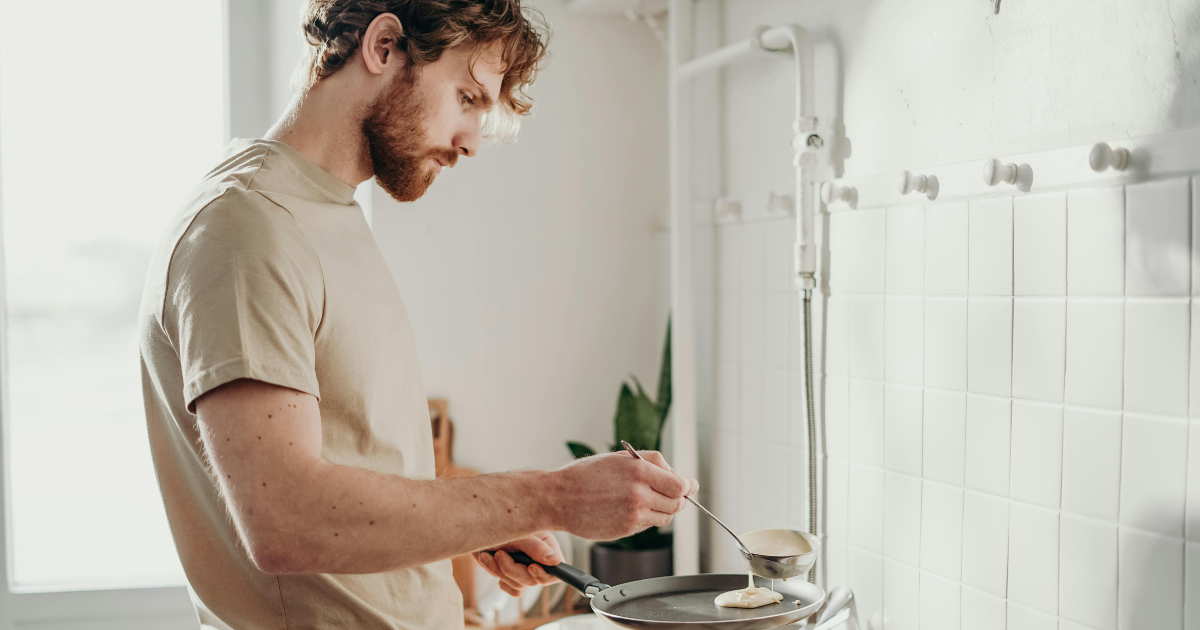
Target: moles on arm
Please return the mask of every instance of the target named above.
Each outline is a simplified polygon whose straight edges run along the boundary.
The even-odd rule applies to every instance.
[[[204,447],[239,534],[256,567],[268,573],[376,573],[437,561],[466,553],[503,546],[522,549],[538,560],[554,565],[562,559],[543,532],[560,529],[587,538],[604,540],[622,537],[654,525],[665,526],[699,484],[670,470],[658,453],[643,453],[649,461],[638,461],[621,452],[588,457],[553,471],[528,470],[463,479],[417,480],[334,464],[321,457],[321,417],[316,397],[290,389],[244,378],[216,388],[198,399],[195,406]],[[502,552],[479,562],[500,576],[507,591],[551,580],[541,569],[526,570]]]

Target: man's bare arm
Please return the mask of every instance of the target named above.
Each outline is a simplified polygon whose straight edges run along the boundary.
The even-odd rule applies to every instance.
[[[414,480],[331,463],[321,457],[321,423],[317,400],[311,395],[255,381],[240,380],[218,388],[196,400],[196,408],[202,440],[240,536],[255,565],[267,573],[374,573],[423,564],[502,544],[545,530],[563,530],[591,539],[616,539],[653,525],[664,526],[683,505],[682,497],[696,491],[696,482],[673,473],[657,453],[649,454],[653,465],[616,453],[583,459],[556,471],[520,471],[466,479]]]

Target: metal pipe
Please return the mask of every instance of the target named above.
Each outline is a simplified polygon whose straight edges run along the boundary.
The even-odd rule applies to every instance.
[[[733,61],[752,52],[754,48],[750,39],[723,47],[705,55],[693,59],[680,65],[676,75],[681,78],[687,78],[706,71],[727,65]]]

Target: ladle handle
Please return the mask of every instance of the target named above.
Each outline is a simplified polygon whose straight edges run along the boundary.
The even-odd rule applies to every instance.
[[[690,496],[683,497],[715,521],[734,538],[742,552],[748,556],[753,555],[746,546],[735,533],[716,516],[696,501]],[[626,440],[620,440],[622,445],[634,458],[645,461],[630,444]]]

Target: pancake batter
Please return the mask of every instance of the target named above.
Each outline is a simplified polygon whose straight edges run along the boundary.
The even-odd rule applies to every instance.
[[[781,602],[784,596],[768,588],[756,587],[753,580],[753,575],[748,575],[749,584],[747,588],[723,593],[715,598],[715,604],[720,607],[740,608],[753,609]]]

